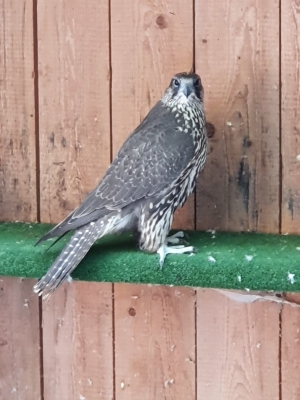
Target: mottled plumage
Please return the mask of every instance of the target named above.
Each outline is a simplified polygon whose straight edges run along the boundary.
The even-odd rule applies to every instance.
[[[205,128],[205,116],[203,106],[203,90],[199,76],[192,73],[181,73],[175,75],[161,100],[159,100],[142,122],[125,142],[100,183],[87,197],[80,206],[42,238],[39,243],[56,236],[60,237],[71,230],[76,230],[70,240],[46,274],[35,286],[34,290],[46,299],[73,271],[95,241],[105,235],[130,230],[138,231],[140,249],[151,253],[158,252],[160,256],[160,265],[162,266],[166,254],[173,253],[193,252],[193,247],[176,246],[168,247],[167,243],[177,243],[179,237],[167,238],[176,209],[182,206],[195,187],[198,174],[204,167],[207,151],[207,144]]]

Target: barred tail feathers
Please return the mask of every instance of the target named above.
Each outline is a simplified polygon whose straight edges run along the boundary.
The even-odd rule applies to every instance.
[[[105,235],[113,232],[120,221],[120,215],[108,218],[104,218],[94,222],[92,222],[76,230],[70,240],[47,272],[37,283],[34,287],[34,292],[43,297],[44,300],[50,297],[54,292],[68,277],[77,266],[87,253],[95,241]]]

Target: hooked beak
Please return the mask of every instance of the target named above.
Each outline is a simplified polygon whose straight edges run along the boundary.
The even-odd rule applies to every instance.
[[[184,95],[188,98],[191,93],[193,92],[193,87],[192,89],[190,85],[186,85],[183,90]]]

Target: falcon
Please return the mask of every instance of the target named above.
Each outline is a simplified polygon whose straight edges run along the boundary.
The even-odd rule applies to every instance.
[[[168,238],[175,210],[184,204],[195,188],[197,178],[205,163],[207,155],[207,142],[203,101],[203,88],[200,77],[194,73],[179,73],[174,76],[164,94],[137,128],[129,136],[98,185],[70,215],[41,238],[37,244],[54,237],[60,238],[70,231],[74,231],[71,238],[51,267],[34,287],[34,291],[45,299],[51,295],[63,281],[67,279],[83,258],[96,240],[106,235],[132,230],[138,234],[139,248],[147,253],[158,253],[161,268],[168,253],[178,254],[195,252],[193,246],[177,245],[184,233],[180,232]]]

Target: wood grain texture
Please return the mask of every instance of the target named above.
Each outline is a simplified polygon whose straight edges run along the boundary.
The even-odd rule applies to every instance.
[[[282,99],[282,195],[282,233],[300,233],[300,156],[300,85],[299,74],[300,52],[300,9],[299,2],[294,0],[287,0],[282,2],[281,11],[281,31],[282,37],[281,44],[281,61]]]
[[[282,350],[281,355],[281,366],[282,388],[282,396],[281,400],[298,400],[300,397],[300,380],[299,382],[300,366],[300,309],[299,305],[284,304],[282,309],[281,330],[281,346]]]
[[[126,0],[122,1],[112,0],[111,5],[112,71],[112,125],[113,151],[115,155],[125,140],[146,115],[152,106],[159,100],[174,74],[183,71],[189,71],[193,65],[193,0],[188,0],[183,2],[167,0],[146,0],[136,1]],[[194,229],[194,201],[190,200],[186,205],[186,209],[176,214],[175,227],[179,228]]]
[[[207,119],[215,128],[215,132],[210,141],[210,154],[203,174],[200,178],[197,188],[197,229],[210,229],[243,231],[247,230],[269,232],[278,232],[279,224],[279,93],[279,0],[234,0],[227,2],[196,0],[196,14],[195,19],[196,35],[196,71],[201,75],[205,92],[205,106],[207,113]]]
[[[113,396],[113,349],[112,326],[112,297],[111,284],[105,284],[82,282],[74,282],[66,284],[47,302],[43,302],[43,320],[44,400],[95,399],[111,400]]]
[[[0,220],[14,220],[37,221],[36,189],[36,168],[34,82],[33,31],[33,8],[32,0],[27,1],[23,0],[17,2],[13,1],[0,1],[0,134]]]
[[[40,351],[39,308],[39,300],[32,290],[35,281],[31,279],[24,280],[17,278],[0,277],[0,382],[0,398],[4,400],[36,400],[41,399],[40,376]]]
[[[265,300],[247,303],[247,297],[237,293],[237,300],[227,298],[234,292],[198,289],[197,303],[197,391],[198,399],[223,400],[279,400],[279,320],[280,304]]]
[[[133,285],[115,284],[115,366],[116,400],[135,400],[178,399],[195,400],[195,291],[187,288],[151,287],[140,285]]]
[[[70,2],[64,0],[56,4],[43,0],[38,2],[38,38],[39,60],[39,110],[41,173],[41,217],[44,222],[58,222],[72,211],[98,183],[110,163],[110,105],[109,98],[110,88],[109,55],[109,11],[108,0],[83,2],[78,0]]]
[[[292,303],[299,304],[300,306],[300,293],[289,292],[285,292],[283,296],[286,301],[287,299],[287,301]]]

